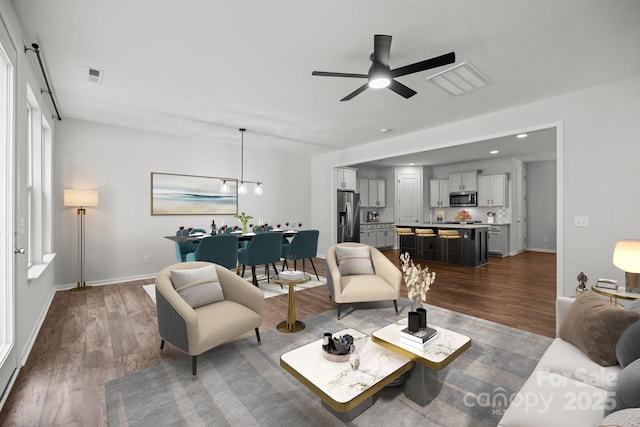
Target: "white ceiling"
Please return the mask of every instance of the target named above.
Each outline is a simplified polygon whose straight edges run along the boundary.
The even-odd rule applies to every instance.
[[[228,1],[199,0],[12,0],[25,33],[25,44],[38,43],[63,118],[74,118],[239,145],[238,127],[246,127],[245,146],[313,155],[416,131],[609,82],[640,75],[640,0],[482,0],[368,0],[346,1],[254,0]],[[395,68],[452,51],[456,53],[456,64],[467,60],[493,82],[490,86],[456,98],[424,79],[446,67],[397,78],[419,93],[408,100],[386,89],[368,90],[347,103],[339,100],[365,82],[355,79],[310,76],[313,70],[367,73],[374,34],[392,34],[390,65]],[[105,70],[102,84],[89,83],[87,66]],[[380,128],[391,128],[391,133],[381,134]]]

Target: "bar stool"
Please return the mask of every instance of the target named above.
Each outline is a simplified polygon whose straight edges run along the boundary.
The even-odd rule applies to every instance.
[[[422,260],[436,260],[437,249],[436,242],[436,235],[432,229],[427,229],[417,228],[415,231],[416,239],[417,253],[417,257]]]
[[[411,228],[407,227],[396,227],[395,230],[398,236],[399,240],[398,244],[399,248],[399,256],[406,252],[408,252],[411,257],[415,259],[415,233]]]
[[[461,237],[458,232],[459,231],[453,230],[438,230],[439,248],[441,247],[440,243],[444,242],[445,247],[444,251],[440,253],[440,262],[449,262],[449,241],[452,240],[461,239]],[[462,251],[461,249],[460,254],[462,258]]]

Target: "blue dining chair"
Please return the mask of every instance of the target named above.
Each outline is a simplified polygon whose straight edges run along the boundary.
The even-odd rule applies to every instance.
[[[238,249],[238,261],[242,266],[242,271],[241,275],[243,276],[245,271],[245,266],[250,266],[252,273],[252,282],[258,288],[258,283],[255,271],[256,265],[265,265],[265,273],[269,282],[269,263],[273,266],[275,272],[277,275],[277,269],[274,263],[279,262],[281,257],[282,237],[282,233],[278,232],[266,232],[259,233],[252,237],[246,247]]]
[[[295,235],[289,244],[283,244],[281,254],[284,259],[283,266],[287,265],[287,259],[293,259],[294,263],[293,268],[296,269],[296,264],[299,259],[301,259],[303,264],[303,273],[305,270],[305,259],[309,259],[318,280],[320,280],[317,271],[313,262],[313,257],[316,257],[319,234],[319,230],[301,230]]]
[[[175,242],[176,257],[179,262],[185,262],[187,254],[195,251],[197,243],[190,241],[184,242]],[[189,234],[188,230],[184,229],[184,230],[176,230],[176,236],[188,236]]]
[[[216,235],[203,238],[198,245],[195,252],[187,254],[186,261],[206,261],[221,265],[229,269],[233,269],[237,266],[238,258],[238,239],[237,235]]]

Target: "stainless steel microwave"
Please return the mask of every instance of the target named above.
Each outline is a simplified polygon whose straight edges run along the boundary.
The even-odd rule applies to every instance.
[[[477,207],[477,192],[450,192],[450,207]]]

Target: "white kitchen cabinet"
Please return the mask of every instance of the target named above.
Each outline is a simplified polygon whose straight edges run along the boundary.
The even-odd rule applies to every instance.
[[[460,173],[450,174],[450,191],[454,192],[457,191],[477,191],[477,171],[467,172]]]
[[[385,226],[384,224],[380,224],[376,226],[376,245],[375,247],[379,248],[383,248],[385,245]]]
[[[361,207],[369,207],[370,205],[369,200],[369,180],[367,179],[358,179],[358,187],[357,191],[360,195],[360,201]]]
[[[430,207],[435,208],[449,207],[450,180],[435,180],[430,180]]]
[[[381,208],[386,206],[386,184],[385,180],[369,180],[368,187],[368,206]]]
[[[507,256],[509,253],[509,225],[493,225],[489,227],[488,236],[488,250],[489,254],[503,256]]]
[[[388,248],[393,248],[395,243],[395,225],[393,224],[386,224],[385,227],[385,239],[384,246]]]
[[[479,207],[493,207],[506,206],[506,174],[497,174],[495,175],[486,175],[478,177],[478,194],[477,199]]]
[[[335,179],[336,185],[338,190],[345,190],[356,191],[356,169],[339,168],[335,168]]]

